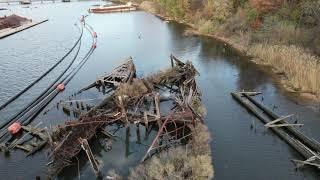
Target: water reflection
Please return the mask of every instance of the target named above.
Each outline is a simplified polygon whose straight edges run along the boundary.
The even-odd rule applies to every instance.
[[[229,81],[232,81],[232,79],[237,79],[236,84],[237,82],[237,88],[234,90],[258,90],[263,88],[266,84],[270,83],[270,75],[261,70],[261,68],[255,64],[247,61],[247,58],[239,55],[236,51],[222,43],[205,37],[201,37],[200,50],[199,55],[201,58],[201,64],[204,66],[210,66],[213,62],[211,61],[220,61],[229,65],[223,69],[226,75],[231,75]],[[229,69],[231,65],[232,69]],[[228,81],[228,79],[225,80]]]
[[[185,27],[179,24],[163,22],[153,16],[142,12],[89,15],[88,22],[98,33],[98,47],[89,61],[74,79],[70,83],[67,89],[61,94],[46,108],[56,107],[56,103],[62,100],[68,100],[68,97],[94,80],[101,74],[110,70],[127,57],[132,56],[138,69],[145,75],[168,66],[168,57],[172,53],[184,60],[191,59],[200,72],[199,83],[203,92],[203,100],[208,110],[206,122],[213,135],[212,149],[217,179],[282,179],[316,179],[320,175],[312,171],[295,171],[290,159],[299,158],[285,143],[271,133],[267,133],[263,126],[256,121],[256,131],[250,131],[252,117],[230,97],[229,92],[237,90],[262,90],[266,96],[264,100],[271,104],[280,104],[281,114],[299,113],[305,126],[303,130],[314,137],[320,137],[318,129],[320,114],[311,111],[290,101],[284,93],[278,91],[270,77],[254,64],[239,56],[230,48],[214,40],[203,37],[187,37],[183,35]],[[76,2],[68,4],[59,3],[53,4],[44,4],[33,10],[24,9],[19,6],[11,8],[23,15],[32,14],[35,18],[46,17],[50,19],[48,23],[0,41],[0,47],[7,47],[0,50],[1,57],[0,76],[1,86],[0,99],[4,100],[29,83],[29,79],[35,78],[46,67],[54,63],[56,59],[48,57],[60,57],[70,45],[76,36],[73,25],[79,15],[84,14],[89,7],[98,2]],[[112,144],[112,149],[107,152],[98,139],[93,141],[92,149],[94,153],[103,164],[103,171],[106,172],[111,169],[116,169],[118,173],[126,175],[141,159],[152,139],[155,134],[152,128],[138,127],[134,124],[128,128],[110,127],[106,131],[116,132],[119,137]],[[0,155],[0,174],[3,179],[12,179],[12,177],[24,177],[31,180],[37,175],[45,176],[47,159],[44,154],[39,153],[27,159],[21,151],[11,153],[10,159]],[[68,117],[60,108],[40,115],[35,122],[44,121],[44,125],[57,124],[76,118],[72,113]],[[57,71],[7,111],[14,112],[42,90],[59,71]],[[79,158],[81,179],[96,179],[87,161],[86,155],[82,154]],[[63,171],[58,179],[78,179],[77,163]],[[102,95],[96,90],[92,90],[82,94],[77,95],[77,99],[98,99],[89,105],[97,104]],[[35,70],[32,65],[38,62],[45,65]],[[21,62],[27,67],[27,71],[20,66]],[[1,118],[7,116],[8,112],[1,114]],[[89,42],[90,38],[84,39],[83,43]],[[266,169],[273,173],[265,173]]]

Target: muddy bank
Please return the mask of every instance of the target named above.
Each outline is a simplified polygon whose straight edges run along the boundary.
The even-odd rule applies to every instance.
[[[279,73],[281,70],[274,66],[275,65],[265,63],[266,61],[260,57],[256,56],[249,52],[251,45],[246,46],[242,44],[235,41],[234,39],[226,37],[217,33],[203,33],[198,30],[195,25],[186,21],[181,21],[181,20],[166,16],[158,13],[156,7],[158,6],[153,2],[145,1],[140,4],[139,8],[150,13],[165,21],[174,21],[188,26],[188,29],[183,33],[187,36],[204,36],[212,38],[219,41],[223,43],[227,46],[231,47],[241,55],[247,57],[251,61],[258,65],[262,65],[267,68],[262,69],[269,73],[274,79],[279,86],[281,88],[290,93],[295,93],[298,100],[307,101],[313,104],[320,102],[320,94],[302,90],[295,88],[289,81],[287,75],[283,72]]]

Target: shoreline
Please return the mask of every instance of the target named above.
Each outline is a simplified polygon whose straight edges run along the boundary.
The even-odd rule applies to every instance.
[[[15,28],[7,28],[7,30],[3,29],[5,30],[0,31],[0,39],[2,39],[8,37],[17,33],[25,30],[48,21],[48,19],[46,19],[41,21],[35,22],[33,22],[27,23]]]
[[[183,24],[189,27],[188,31],[187,29],[189,35],[201,36],[205,36],[216,40],[226,44],[227,45],[232,48],[238,53],[243,56],[247,57],[249,61],[258,65],[267,67],[271,68],[268,70],[264,68],[265,71],[271,75],[278,87],[284,90],[288,93],[294,93],[296,94],[298,99],[312,103],[319,103],[320,101],[320,94],[318,95],[313,93],[296,90],[292,87],[288,81],[284,78],[282,74],[279,74],[275,68],[271,65],[263,63],[264,62],[261,58],[252,56],[248,53],[248,48],[246,48],[234,42],[233,41],[232,39],[220,36],[216,34],[204,33],[198,32],[200,31],[196,29],[193,24],[186,22],[177,20],[170,17],[165,16],[158,13],[153,12],[145,8],[141,7],[141,5],[138,7],[143,11],[147,12],[159,18],[164,21],[175,22],[180,23],[178,24]]]

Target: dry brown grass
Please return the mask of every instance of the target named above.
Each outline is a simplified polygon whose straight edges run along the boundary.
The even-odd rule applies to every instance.
[[[134,79],[132,83],[131,84],[127,83],[124,83],[120,84],[120,85],[115,92],[115,96],[117,97],[120,96],[124,96],[133,97],[140,96],[144,94],[148,93],[148,89],[145,85],[141,79]]]
[[[149,76],[148,76],[147,80],[153,84],[159,85],[160,84],[166,83],[169,79],[176,77],[178,73],[177,71],[178,69],[174,67],[175,68],[170,68],[163,70],[160,71]]]
[[[202,116],[200,117],[205,117],[207,114],[207,110],[203,103],[202,103],[200,98],[196,96],[194,96],[192,100],[192,104],[191,105],[198,114]]]
[[[155,14],[159,13],[159,10],[157,6],[157,3],[149,1],[143,1],[140,5],[139,7],[144,10],[149,12]]]
[[[183,146],[172,148],[167,152],[163,152],[158,155],[153,157],[148,161],[132,170],[130,174],[129,179],[133,180],[138,179],[158,179],[156,180],[173,179],[181,180],[188,179],[193,180],[197,179],[204,180],[213,178],[214,174],[213,168],[210,148],[209,144],[210,140],[210,135],[206,126],[202,124],[198,124],[196,128],[196,133],[191,142],[189,146]]]
[[[290,86],[298,91],[316,94],[320,94],[320,63],[319,58],[310,54],[306,52],[302,48],[294,46],[276,45],[261,44],[257,44],[250,47],[249,54],[255,57],[261,58],[264,62],[270,65],[286,75]]]

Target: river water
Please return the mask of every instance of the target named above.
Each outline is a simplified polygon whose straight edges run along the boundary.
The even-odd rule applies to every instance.
[[[182,34],[186,28],[182,25],[164,22],[150,14],[141,12],[102,14],[91,14],[86,18],[86,22],[91,25],[98,35],[98,41],[97,48],[89,60],[68,85],[65,91],[57,96],[53,102],[45,109],[48,113],[41,113],[32,124],[42,121],[44,126],[54,125],[75,118],[66,115],[60,110],[54,108],[56,103],[61,100],[67,100],[71,94],[94,81],[98,76],[108,71],[130,56],[134,59],[139,75],[146,75],[169,66],[169,57],[171,53],[183,60],[191,60],[199,71],[201,75],[197,80],[203,92],[203,99],[208,111],[205,121],[211,132],[213,140],[211,144],[216,179],[320,179],[320,174],[313,169],[308,168],[296,171],[291,159],[302,159],[296,152],[270,131],[265,129],[262,124],[235,101],[231,98],[230,91],[253,90],[263,92],[264,103],[271,107],[276,106],[275,111],[281,115],[296,114],[299,122],[305,125],[300,129],[311,137],[320,140],[320,116],[319,109],[305,104],[296,103],[296,97],[283,91],[264,69],[252,63],[223,44],[205,37],[186,37]],[[48,18],[47,22],[4,39],[0,40],[0,102],[3,102],[34,80],[51,66],[68,51],[79,36],[79,29],[74,24],[78,22],[81,15],[85,15],[91,6],[104,3],[99,1],[89,2],[53,3],[35,3],[29,6],[0,4],[10,10],[0,11],[0,15],[7,15],[14,13],[37,20]],[[131,127],[129,139],[125,139],[125,130],[121,129],[118,133],[120,137],[109,152],[105,152],[99,145],[99,140],[93,142],[94,152],[101,164],[104,174],[109,170],[114,169],[119,173],[125,175],[139,162],[152,138],[144,139],[142,143],[136,143],[135,127]],[[8,156],[0,154],[0,173],[1,179],[32,179],[36,176],[45,177],[47,172],[46,166],[48,162],[45,150],[30,157],[25,157],[25,152],[15,151]],[[27,93],[0,113],[0,120],[4,121],[38,95],[62,70],[71,59],[69,58]],[[94,175],[84,156],[80,157],[80,174],[82,179],[95,179]],[[57,179],[78,179],[77,163],[63,171]],[[79,57],[75,62],[79,62],[91,45],[91,36],[85,31]],[[101,94],[94,89],[75,97],[79,99],[90,99],[100,98]],[[255,127],[251,129],[251,122],[255,122]]]

